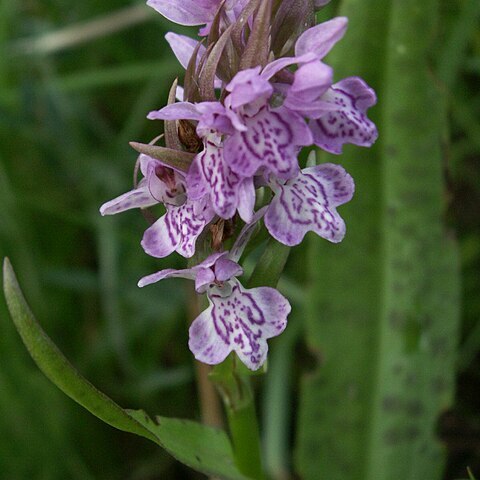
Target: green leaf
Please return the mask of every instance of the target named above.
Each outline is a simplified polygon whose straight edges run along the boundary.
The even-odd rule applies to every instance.
[[[206,427],[196,422],[185,420],[157,417],[155,422],[142,411],[127,410],[128,414],[135,419],[162,441],[161,446],[183,463],[196,470],[210,475],[233,480],[249,480],[239,472],[233,462],[233,455],[229,439],[222,430]]]
[[[9,310],[15,325],[24,343],[33,359],[45,375],[68,396],[106,423],[120,430],[136,434],[151,440],[165,449],[181,462],[203,473],[220,477],[229,480],[248,480],[237,469],[234,463],[230,441],[224,432],[189,421],[157,417],[155,423],[143,412],[125,410],[96,388],[76,371],[38,324],[24,298],[9,260],[5,258],[3,268],[4,290]]]
[[[290,252],[290,248],[282,244],[271,238],[268,242],[266,247],[248,281],[248,286],[251,288],[259,286],[267,286],[274,287],[276,286],[285,267]]]
[[[347,225],[347,236],[341,245],[335,246],[318,239],[312,240],[309,260],[311,284],[306,340],[319,365],[302,383],[296,457],[297,467],[304,480],[323,478],[331,480],[386,480],[427,478],[432,480],[440,478],[444,460],[441,446],[436,437],[436,425],[440,413],[450,405],[453,388],[455,350],[458,324],[459,276],[456,250],[443,225],[444,193],[441,144],[444,128],[443,97],[435,88],[428,62],[434,38],[438,1],[345,0],[340,13],[350,18],[349,32],[329,57],[339,78],[350,75],[361,75],[378,92],[379,105],[371,112],[381,131],[379,143],[374,149],[346,148],[341,162],[356,180],[356,196],[342,211]]]

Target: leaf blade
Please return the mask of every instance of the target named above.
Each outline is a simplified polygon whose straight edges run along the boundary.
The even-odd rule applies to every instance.
[[[249,480],[236,468],[230,442],[225,432],[201,425],[192,421],[157,417],[158,424],[152,421],[145,412],[124,409],[95,387],[74,368],[39,325],[25,300],[10,262],[6,257],[3,266],[4,291],[10,313],[16,328],[32,358],[40,369],[59,389],[102,421],[120,430],[141,436],[154,442],[166,450],[181,462],[205,474],[218,476],[227,480]]]

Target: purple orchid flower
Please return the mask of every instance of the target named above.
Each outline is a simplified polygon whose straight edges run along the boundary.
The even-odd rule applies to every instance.
[[[314,143],[325,150],[335,154],[342,154],[342,146],[346,143],[367,147],[373,145],[378,137],[378,132],[375,124],[367,117],[366,112],[368,108],[376,104],[376,93],[359,77],[349,77],[335,84],[322,96],[322,100],[335,108],[309,123],[314,137]]]
[[[377,102],[375,92],[359,77],[349,77],[333,85],[333,70],[321,61],[346,32],[347,22],[346,17],[338,17],[306,30],[298,39],[295,46],[295,57],[278,59],[266,66],[261,75],[268,80],[285,68],[297,63],[299,67],[294,74],[292,85],[275,85],[285,95],[283,106],[291,111],[311,120],[309,124],[315,145],[335,154],[340,154],[345,143],[369,147],[376,141],[378,134],[375,124],[366,116],[366,110]]]
[[[198,200],[206,196],[210,199],[211,206],[217,215],[225,219],[232,218],[237,210],[242,219],[247,223],[251,221],[255,199],[255,190],[252,176],[240,176],[233,171],[225,160],[222,134],[233,133],[235,129],[230,118],[227,114],[224,106],[219,102],[204,102],[197,104],[193,104],[186,102],[180,102],[168,106],[158,111],[150,112],[148,119],[176,120],[181,119],[194,120],[198,122],[197,129],[198,135],[203,138],[204,148],[194,159],[186,176],[186,182],[188,198],[194,200]]]
[[[282,333],[287,324],[287,317],[291,310],[288,300],[275,289],[270,287],[260,287],[246,290],[237,279],[244,272],[237,262],[246,243],[245,238],[251,234],[252,226],[261,215],[257,214],[255,220],[244,229],[232,251],[233,255],[228,252],[215,253],[198,265],[189,269],[181,270],[167,269],[143,278],[139,282],[140,287],[154,283],[166,278],[179,277],[195,280],[196,292],[207,294],[210,306],[192,322],[189,331],[189,347],[197,360],[212,365],[221,363],[233,350],[249,369],[256,370],[262,366],[266,359],[268,348],[267,340]]]
[[[191,257],[195,252],[195,243],[205,226],[214,218],[214,213],[205,198],[194,201],[187,198],[185,192],[185,178],[179,173],[165,166],[159,161],[145,155],[140,155],[140,168],[144,177],[136,188],[102,205],[100,211],[102,215],[111,215],[135,208],[145,208],[161,203],[165,204],[166,213],[145,231],[141,244],[147,254],[160,258],[168,256],[174,251],[187,258]]]
[[[299,245],[308,231],[313,231],[322,237],[334,243],[340,242],[343,238],[346,230],[344,221],[336,211],[336,207],[350,201],[354,192],[354,183],[352,178],[341,166],[330,163],[326,163],[303,169],[295,178],[289,180],[283,184],[275,180],[271,183],[271,187],[275,191],[275,195],[265,214],[264,222],[270,234],[280,242],[288,246]]]
[[[198,121],[197,134],[204,140],[204,150],[196,156],[187,175],[187,188],[189,198],[198,199],[209,193],[214,211],[221,217],[227,219],[232,217],[237,210],[244,221],[249,223],[252,215],[255,198],[253,176],[272,173],[279,178],[287,179],[296,175],[299,170],[297,156],[300,148],[313,143],[312,133],[302,116],[283,107],[271,108],[269,102],[273,92],[271,84],[260,75],[261,67],[240,71],[226,87],[229,94],[225,99],[225,105],[219,102],[203,102],[196,104],[180,102],[149,114],[149,119],[175,120],[182,119]]]
[[[273,88],[269,81],[262,77],[260,67],[255,67],[238,73],[225,89],[231,93],[225,98],[225,103],[229,116],[239,120],[232,121],[237,131],[225,139],[225,155],[232,170],[239,175],[248,176],[272,173],[281,179],[289,179],[299,171],[297,156],[301,147],[311,145],[313,141],[312,135],[303,117],[295,112],[288,110],[283,107],[272,108],[269,103],[273,93]]]

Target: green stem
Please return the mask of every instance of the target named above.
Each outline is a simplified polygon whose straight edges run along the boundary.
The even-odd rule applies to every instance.
[[[228,357],[224,363],[214,368],[210,377],[217,387],[223,400],[225,408],[237,466],[242,473],[253,480],[263,480],[264,476],[262,466],[259,428],[257,419],[253,392],[249,373],[237,360],[233,353]]]

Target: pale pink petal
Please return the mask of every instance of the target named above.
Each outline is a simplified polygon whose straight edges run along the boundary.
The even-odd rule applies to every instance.
[[[205,274],[205,271],[209,271],[213,273],[212,267],[213,267],[219,258],[226,256],[229,252],[218,252],[211,255],[199,264],[191,268],[179,270],[171,269],[162,270],[148,276],[144,277],[138,282],[138,286],[141,287],[154,283],[167,278],[183,278],[195,280],[200,277],[205,280],[207,276],[210,279],[214,279],[214,275],[209,274]],[[212,280],[208,280],[209,283]]]
[[[186,179],[186,183],[187,187],[188,197],[193,200],[198,200],[207,195],[207,189],[204,182],[201,171],[200,160],[201,162],[201,156],[197,155],[192,162],[187,173]]]
[[[194,202],[188,199],[187,202],[180,206],[173,206],[167,205],[167,213],[145,231],[141,244],[147,254],[158,258],[162,258],[169,255],[174,251],[187,258],[193,257],[195,251],[195,244],[198,237],[202,232],[207,223],[211,220],[213,215],[209,211],[205,211],[197,215],[194,214]]]
[[[379,134],[375,125],[366,115],[367,109],[376,103],[376,96],[374,91],[361,79],[357,77],[349,77],[333,85],[321,99],[336,107],[336,111],[332,111],[309,123],[313,134],[315,144],[331,153],[340,154],[345,143],[349,143],[361,146],[370,147],[376,140]]]
[[[317,59],[322,59],[344,35],[347,29],[348,19],[345,17],[337,17],[335,18],[312,27],[304,32],[297,40],[295,48],[295,54],[297,57],[305,54],[311,52],[315,53]]]
[[[224,282],[230,279],[235,276],[239,276],[243,274],[243,268],[235,262],[226,256],[218,259],[215,265],[215,279],[220,282]]]
[[[282,185],[278,184],[272,187],[277,191],[264,217],[265,225],[272,236],[285,245],[292,246],[300,244],[307,231],[313,231],[322,237],[334,243],[340,242],[345,234],[345,223],[336,210],[337,206],[346,203],[352,198],[354,190],[354,183],[352,178],[341,166],[332,164],[323,164],[312,167],[306,168],[295,178]]]
[[[152,196],[148,187],[144,182],[140,187],[123,194],[108,202],[107,202],[100,207],[100,211],[101,215],[113,215],[134,208],[146,208],[154,205],[158,203],[158,200]]]
[[[297,156],[300,147],[310,145],[313,141],[310,130],[302,117],[294,112],[290,111],[283,107],[272,110],[265,106],[254,117],[245,117],[244,122],[248,129],[246,132],[239,132],[225,140],[225,156],[231,169],[236,173],[244,177],[248,177],[265,171],[273,173],[280,178],[287,179],[295,175],[299,170]]]
[[[265,361],[268,349],[266,340],[279,334],[285,329],[287,322],[287,317],[291,309],[289,302],[275,289],[268,287],[261,287],[248,290],[243,288],[237,280],[231,280],[230,284],[231,292],[227,296],[221,291],[212,290],[209,294],[210,307],[194,321],[190,329],[190,336],[189,347],[197,359],[208,364],[216,364],[221,362],[232,350],[236,352],[242,362],[251,370],[257,370]]]
[[[284,102],[284,106],[308,118],[316,118],[336,108],[328,102],[319,98],[331,87],[333,78],[333,69],[320,61],[313,61],[300,66],[295,73],[293,83],[288,90]]]
[[[177,270],[173,269],[165,269],[144,277],[139,280],[138,285],[139,287],[143,287],[157,282],[167,278],[179,278],[194,279],[196,275],[195,271],[192,269]]]
[[[167,256],[174,252],[179,244],[180,240],[180,233],[176,220],[166,213],[144,232],[144,235],[141,244],[146,253],[157,258],[162,258]]]
[[[238,207],[238,191],[240,186],[244,179],[233,172],[224,160],[223,152],[223,148],[218,146],[212,141],[207,138],[204,150],[196,157],[187,175],[187,191],[190,198],[197,198],[206,192],[210,195],[211,204],[214,210],[221,218],[228,219],[233,217]]]
[[[165,36],[165,38],[169,44],[173,52],[182,66],[186,69],[190,61],[194,51],[198,44],[198,41],[189,37],[184,35],[180,35],[173,32],[168,32]],[[205,48],[202,44],[199,48],[197,56],[197,62],[202,56],[205,52]]]
[[[261,104],[265,104],[271,96],[273,92],[273,88],[269,82],[264,78],[260,74],[261,67],[259,66],[254,68],[243,70],[236,74],[230,83],[226,86],[226,90],[231,92],[225,102],[234,110],[251,103],[260,101]]]
[[[263,79],[268,80],[270,79],[280,71],[287,67],[297,63],[300,64],[308,62],[315,60],[318,60],[317,56],[312,52],[307,52],[307,53],[298,57],[286,57],[275,60],[266,66],[262,72],[261,75]]]
[[[159,110],[155,111],[151,111],[147,116],[148,119],[153,120],[177,120],[181,119],[190,120],[198,120],[202,117],[200,113],[195,105],[189,102],[178,102],[166,106]]]
[[[183,25],[201,25],[213,20],[216,8],[220,2],[217,0],[148,0],[147,4],[172,22]]]
[[[226,330],[226,325],[220,321],[215,325],[212,315],[214,307],[210,301],[210,306],[196,318],[189,328],[189,347],[197,360],[210,365],[222,363],[231,351],[229,340],[230,333]]]
[[[241,218],[244,222],[249,223],[252,221],[253,212],[255,204],[256,197],[254,183],[252,177],[246,178],[239,184],[238,193],[238,212]]]

